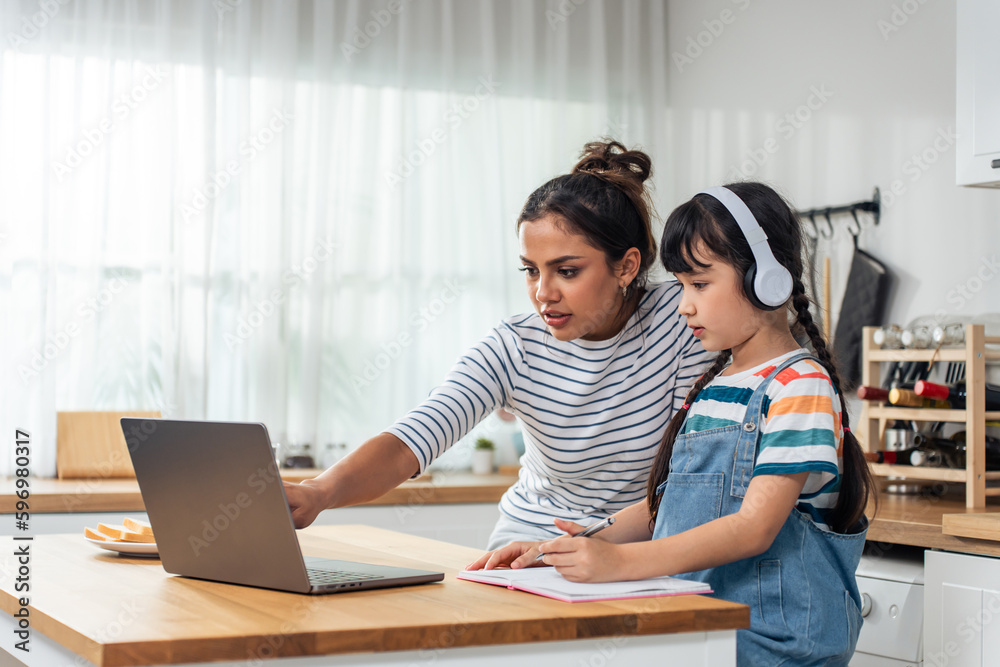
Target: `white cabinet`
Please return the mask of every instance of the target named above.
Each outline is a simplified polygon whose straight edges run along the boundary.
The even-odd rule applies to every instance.
[[[1000,49],[997,45],[996,34],[1000,21],[1000,3],[995,0],[957,0],[957,17],[956,128],[956,179],[958,185],[1000,187]]]
[[[857,581],[862,600],[862,613],[864,620],[855,653],[850,662],[850,667],[919,667],[922,663],[921,637],[922,633],[924,575],[923,550],[895,545],[893,549],[887,552],[866,550],[857,569]]]
[[[1000,558],[933,551],[926,551],[925,559],[924,667],[958,667],[1000,665]]]

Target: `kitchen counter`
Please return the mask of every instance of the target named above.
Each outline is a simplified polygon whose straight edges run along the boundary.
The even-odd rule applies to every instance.
[[[457,580],[454,575],[481,552],[474,549],[364,526],[313,526],[298,533],[304,554],[444,571],[444,582],[399,588],[309,596],[178,577],[165,573],[157,559],[122,557],[99,549],[78,535],[39,535],[29,542],[0,537],[0,572],[18,572],[15,545],[30,548],[30,654],[14,649],[13,617],[20,607],[13,576],[0,576],[0,606],[4,610],[1,648],[29,664],[88,664],[117,666],[228,661],[221,664],[257,664],[261,658],[324,656],[294,665],[362,664],[509,665],[513,661],[552,665],[592,664],[612,656],[625,664],[649,664],[654,659],[682,664],[735,665],[735,629],[749,627],[749,608],[703,595],[695,595],[569,604],[500,587]]]
[[[871,523],[867,538],[869,544],[876,543],[883,545],[899,544],[984,555],[1000,556],[1000,535],[995,539],[985,539],[946,534],[952,531],[948,517],[963,517],[1000,512],[1000,499],[989,499],[985,509],[970,509],[966,507],[964,495],[928,496],[913,496],[884,494],[880,496],[879,508]],[[872,516],[871,506],[867,515]]]
[[[143,511],[144,507],[136,479],[32,479],[30,489],[30,509],[33,514],[48,513],[111,512]],[[466,472],[441,472],[408,481],[365,505],[426,505],[456,503],[497,503],[502,495],[517,479],[517,473],[504,471],[504,474],[476,475]],[[14,513],[17,499],[14,479],[8,478],[0,481],[0,513]],[[323,471],[310,469],[282,469],[282,479],[295,482],[314,477]]]

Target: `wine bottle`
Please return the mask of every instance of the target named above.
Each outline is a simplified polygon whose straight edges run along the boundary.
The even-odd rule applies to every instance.
[[[987,470],[1000,470],[1000,439],[989,435],[985,435],[984,451],[985,459],[985,466]],[[963,450],[967,450],[967,434],[965,430],[957,432],[951,436],[950,440],[955,443],[955,446]]]
[[[932,467],[963,468],[965,464],[964,452],[958,451],[945,452],[939,449],[927,447],[922,447],[915,450],[910,456],[910,464],[916,467]]]
[[[865,453],[865,457],[869,462],[912,466],[917,467],[965,468],[965,451],[949,441],[942,442],[926,443],[920,446],[897,451],[889,450]]]
[[[920,380],[914,384],[914,393],[928,399],[947,401],[954,409],[965,409],[967,402],[967,390],[964,383],[948,386]],[[988,384],[984,386],[986,410],[993,411],[1000,410],[1000,387]]]
[[[935,447],[925,446],[895,451],[889,450],[865,453],[865,459],[871,462],[919,467],[964,467],[964,457],[958,457],[953,454],[964,454],[964,452],[955,452],[949,456],[942,450]]]
[[[880,387],[864,386],[859,386],[857,390],[857,395],[859,399],[873,401],[880,401],[887,402],[889,399],[889,390]]]
[[[866,452],[865,457],[868,462],[905,465],[910,465],[910,456],[913,452],[917,451],[915,447],[908,449],[895,451],[891,450],[887,450],[872,452]]]
[[[947,409],[952,406],[947,402],[924,397],[917,394],[912,390],[906,389],[894,388],[889,391],[889,402],[894,405],[902,407],[932,408],[943,409]]]

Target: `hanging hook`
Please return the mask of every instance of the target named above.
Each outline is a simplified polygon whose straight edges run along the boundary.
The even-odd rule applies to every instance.
[[[862,229],[857,214],[857,208],[852,207],[850,211],[855,225],[852,227],[848,226],[848,231],[852,237],[854,248],[858,249],[858,239],[862,231]]]
[[[823,214],[825,218],[826,222],[826,226],[829,231],[829,234],[825,231],[822,232],[824,238],[833,239],[834,235],[834,231],[831,220],[831,211],[832,209],[828,207]]]
[[[862,232],[862,228],[857,214],[857,209],[853,206],[850,211],[854,222],[853,227],[848,224],[848,232],[857,239],[858,235],[859,237]]]
[[[807,216],[809,221],[811,225],[811,233],[807,232],[807,236],[814,240],[818,240],[820,235],[815,219],[815,211],[810,210]],[[808,230],[807,226],[803,224],[803,229]]]

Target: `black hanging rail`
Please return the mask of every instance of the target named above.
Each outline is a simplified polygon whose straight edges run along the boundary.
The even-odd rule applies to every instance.
[[[833,207],[816,208],[796,212],[800,219],[804,220],[808,218],[813,225],[817,237],[820,233],[816,221],[817,217],[825,218],[831,234],[824,234],[828,239],[834,234],[830,220],[833,215],[850,214],[858,228],[856,233],[860,233],[860,225],[857,218],[858,211],[873,214],[874,224],[878,225],[880,220],[881,206],[880,189],[876,186],[871,200]]]

